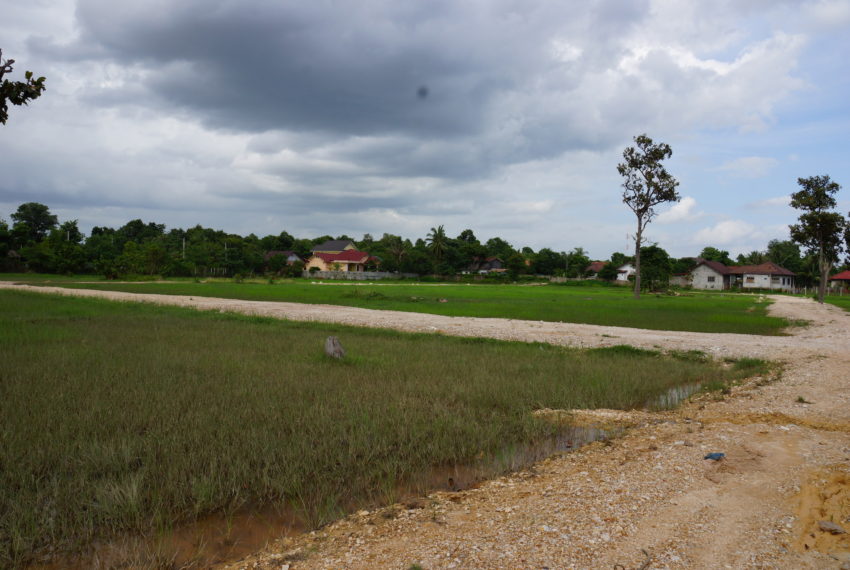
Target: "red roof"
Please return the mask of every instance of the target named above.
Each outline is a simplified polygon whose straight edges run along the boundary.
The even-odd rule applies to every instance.
[[[831,277],[830,276],[830,280],[850,280],[850,270],[846,270],[846,271],[841,272]]]
[[[789,270],[783,268],[772,262],[769,261],[758,265],[732,266],[728,268],[728,273],[733,274],[744,274],[767,275],[777,275],[794,276],[795,274]]]
[[[592,261],[585,271],[589,273],[597,273],[603,269],[607,265],[608,261]]]
[[[369,254],[365,252],[354,250],[345,250],[339,253],[315,253],[315,255],[323,260],[327,263],[340,262],[350,262],[363,263],[369,258]]]

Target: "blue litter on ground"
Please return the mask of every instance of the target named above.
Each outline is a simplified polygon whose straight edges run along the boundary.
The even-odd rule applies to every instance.
[[[711,460],[718,461],[724,458],[726,453],[714,452],[713,453],[709,453],[703,457],[706,460]]]

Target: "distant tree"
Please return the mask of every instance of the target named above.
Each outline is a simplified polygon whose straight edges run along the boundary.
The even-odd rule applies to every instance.
[[[511,244],[499,237],[493,237],[487,241],[485,245],[486,249],[486,255],[499,258],[504,262],[506,262],[508,258],[516,252],[516,251]]]
[[[615,266],[615,269],[633,261],[633,259],[625,254],[620,252],[615,252],[611,254],[610,260],[611,264]]]
[[[840,190],[840,185],[832,181],[828,175],[797,179],[801,190],[792,194],[791,206],[802,211],[798,219],[798,224],[790,226],[791,238],[802,246],[812,255],[816,256],[818,261],[819,278],[818,301],[823,304],[827,282],[832,266],[837,262],[844,247],[843,239],[848,224],[841,214],[830,210],[836,206],[835,194]]]
[[[432,227],[427,237],[428,248],[433,256],[436,266],[440,264],[448,244],[448,239],[443,225],[439,225],[436,229]]]
[[[477,259],[483,258],[487,256],[487,252],[486,247],[481,244],[471,229],[464,229],[458,236],[455,241],[457,245],[458,254],[460,259],[460,264],[459,271],[466,271],[473,263]]]
[[[0,123],[6,124],[8,117],[8,103],[18,106],[25,105],[31,100],[37,99],[46,89],[44,76],[33,80],[33,74],[30,70],[25,72],[25,82],[12,82],[2,77],[7,73],[11,73],[13,69],[12,65],[16,62],[13,59],[3,60],[2,55],[2,50],[0,50],[0,84]]]
[[[287,276],[292,278],[301,277],[303,273],[305,267],[305,263],[299,259],[295,261],[290,265],[284,268],[284,272]]]
[[[576,278],[584,276],[585,272],[591,261],[584,249],[581,247],[577,247],[566,254],[565,261],[565,276],[571,278]]]
[[[280,253],[278,253],[273,255],[267,260],[266,264],[268,271],[276,275],[280,275],[287,267],[287,257]]]
[[[362,251],[370,251],[375,241],[373,237],[370,233],[364,233],[362,240],[356,243],[357,248]]]
[[[685,257],[677,259],[671,259],[671,268],[672,274],[685,274],[690,272],[694,268],[695,264],[695,259],[691,257]]]
[[[598,273],[598,278],[608,282],[612,282],[616,280],[619,274],[617,270],[619,266],[610,261],[606,263]]]
[[[57,216],[50,213],[49,209],[46,205],[35,202],[28,202],[20,205],[15,213],[10,215],[16,226],[20,226],[16,233],[28,242],[38,242],[45,239],[49,231],[56,227],[58,220]]]
[[[406,243],[401,237],[396,235],[384,234],[383,242],[385,242],[386,251],[395,263],[396,268],[400,268],[403,260],[409,248],[409,242]]]
[[[769,260],[795,273],[802,271],[802,259],[799,245],[791,240],[780,240],[774,239],[769,242],[764,256]]]
[[[306,259],[311,255],[311,249],[315,244],[312,240],[306,239],[296,239],[292,244],[292,250],[300,257]]]
[[[400,266],[400,271],[407,273],[415,273],[421,275],[427,274],[431,271],[433,266],[426,252],[422,251],[422,249],[412,248],[404,258]]]
[[[739,254],[736,259],[736,262],[740,265],[758,265],[768,260],[767,255],[763,252],[757,250],[753,250],[747,254]]]
[[[671,260],[667,252],[655,244],[641,248],[641,256],[644,262],[641,267],[641,280],[647,290],[657,290],[667,287],[672,270],[672,265]]]
[[[277,239],[277,243],[274,249],[283,250],[290,250],[293,246],[295,239],[292,235],[285,231],[281,231]]]
[[[510,280],[516,280],[520,274],[526,271],[525,259],[521,253],[515,252],[507,258],[505,264]]]
[[[157,224],[153,222],[145,223],[140,219],[135,219],[128,222],[123,226],[117,230],[117,236],[121,242],[128,241],[132,241],[140,244],[155,239],[160,238],[165,232],[165,224]]]
[[[667,202],[678,202],[680,197],[676,190],[679,182],[668,173],[661,163],[672,156],[672,151],[669,145],[662,143],[654,144],[651,138],[643,134],[634,138],[637,147],[627,147],[623,153],[624,162],[617,165],[618,171],[625,179],[622,185],[624,189],[622,200],[634,213],[637,219],[637,232],[635,236],[635,280],[634,297],[639,299],[641,286],[640,256],[644,230],[655,214],[655,206]]]
[[[546,275],[554,275],[557,270],[565,266],[565,259],[558,253],[548,248],[543,248],[534,256],[534,271],[539,274]]]
[[[714,247],[709,246],[704,248],[699,255],[700,258],[710,261],[714,261],[722,263],[725,265],[733,265],[733,262],[729,255],[729,252],[724,250],[720,250]]]

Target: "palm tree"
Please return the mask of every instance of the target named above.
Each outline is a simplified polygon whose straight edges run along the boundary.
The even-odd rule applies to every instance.
[[[443,225],[440,225],[436,228],[431,228],[430,232],[427,236],[427,241],[428,247],[431,251],[435,259],[435,264],[439,264],[445,251],[447,244],[447,238]]]

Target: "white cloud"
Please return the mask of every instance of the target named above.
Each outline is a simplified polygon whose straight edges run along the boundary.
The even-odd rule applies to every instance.
[[[846,0],[821,0],[809,6],[807,11],[814,24],[821,29],[834,29],[844,27],[850,24],[850,3]]]
[[[666,224],[687,221],[692,221],[698,219],[703,216],[703,213],[694,211],[697,204],[696,200],[692,197],[686,196],[679,202],[675,204],[668,210],[659,214],[656,219],[659,224]]]
[[[736,159],[725,163],[718,168],[718,170],[725,171],[737,178],[745,178],[749,179],[762,178],[768,175],[771,170],[778,164],[777,160],[768,157],[750,156]]]
[[[543,200],[539,201],[524,201],[512,202],[508,204],[511,210],[520,213],[546,213],[552,210],[554,204],[554,200]]]
[[[790,195],[784,195],[786,196],[781,196],[764,199],[752,202],[745,205],[749,208],[757,209],[766,208],[772,208],[790,205]]]
[[[694,243],[704,245],[741,246],[741,244],[756,241],[763,239],[763,233],[755,226],[747,222],[740,220],[725,220],[718,223],[713,226],[704,228],[695,233],[693,239]]]

